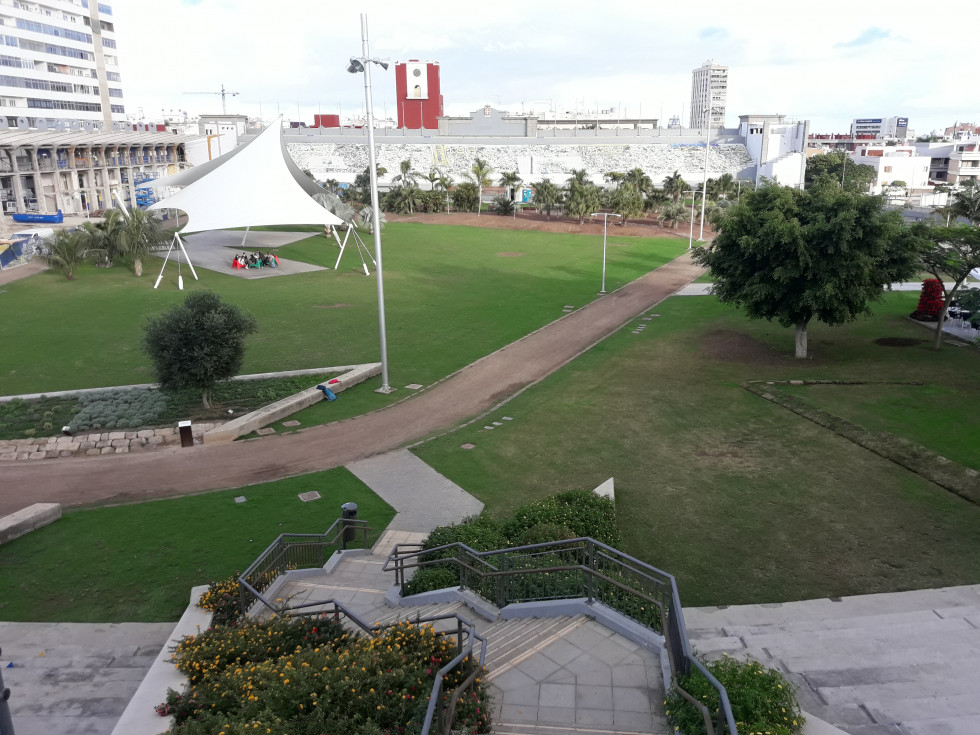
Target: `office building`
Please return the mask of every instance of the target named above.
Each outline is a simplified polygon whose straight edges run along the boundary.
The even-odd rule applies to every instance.
[[[851,126],[851,139],[861,139],[865,140],[891,138],[899,140],[906,140],[911,133],[908,129],[909,121],[907,117],[887,117],[883,118],[869,118],[853,119]]]
[[[692,72],[692,82],[691,105],[689,128],[703,128],[707,126],[713,128],[724,128],[727,93],[728,67],[714,63],[711,59]]]
[[[2,24],[3,46],[0,50],[0,113],[6,115],[11,126],[16,126],[18,118],[25,117],[32,128],[38,119],[58,127],[61,121],[99,122],[108,127],[125,119],[122,84],[116,48],[115,31],[111,5],[94,0],[0,0],[0,20]]]
[[[440,88],[439,64],[434,62],[420,62],[415,60],[395,64],[396,101],[397,107],[398,128],[416,130],[422,129],[435,130],[439,127],[438,120],[443,114],[443,99]]]

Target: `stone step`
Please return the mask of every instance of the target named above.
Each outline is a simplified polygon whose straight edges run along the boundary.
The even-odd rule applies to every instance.
[[[724,636],[739,637],[783,633],[799,633],[848,630],[865,630],[871,628],[885,628],[904,624],[915,625],[932,622],[942,618],[963,617],[952,615],[939,616],[931,609],[892,613],[836,618],[795,620],[778,623],[743,625],[725,625],[720,629]],[[690,638],[697,638],[718,634],[716,629],[699,630],[689,626],[688,631]]]
[[[473,622],[475,615],[465,604],[458,602],[449,603],[436,603],[422,606],[397,608],[387,615],[380,617],[377,622],[383,625],[388,625],[407,620],[413,622],[418,618],[458,613],[463,618]]]
[[[615,729],[599,728],[587,725],[557,724],[548,724],[542,723],[534,724],[511,722],[502,722],[494,721],[493,726],[494,735],[666,735],[672,731],[663,720],[656,722],[655,729],[644,729],[640,731],[625,726],[621,729]]]
[[[488,679],[492,680],[531,657],[581,626],[589,620],[584,616],[575,616],[550,619],[528,619],[498,622],[483,632],[488,644],[487,665],[489,670]]]

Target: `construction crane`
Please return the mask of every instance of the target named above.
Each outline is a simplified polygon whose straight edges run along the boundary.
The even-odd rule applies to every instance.
[[[196,94],[217,95],[221,95],[222,107],[222,114],[227,114],[226,105],[226,96],[236,96],[240,93],[226,90],[222,83],[220,92],[187,92],[184,94]]]

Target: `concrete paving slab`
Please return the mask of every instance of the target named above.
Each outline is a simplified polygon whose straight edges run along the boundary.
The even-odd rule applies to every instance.
[[[307,233],[260,231],[249,232],[244,249],[241,245],[244,231],[210,231],[191,234],[183,237],[189,258],[196,270],[201,268],[249,280],[326,270],[322,267],[281,258],[278,268],[254,268],[236,269],[232,267],[232,257],[239,252],[268,251],[309,237],[317,233]],[[335,242],[331,248],[332,241],[324,240],[323,247],[332,253],[337,252]],[[152,263],[147,263],[147,271],[153,272]],[[170,261],[174,262],[175,254],[170,253]],[[167,254],[155,253],[161,259]],[[187,270],[186,261],[182,269]]]

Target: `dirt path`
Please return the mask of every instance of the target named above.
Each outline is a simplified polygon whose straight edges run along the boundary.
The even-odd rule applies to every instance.
[[[286,435],[224,445],[211,445],[142,454],[115,455],[62,461],[10,462],[0,464],[0,517],[36,502],[58,502],[66,506],[121,503],[242,486],[345,465],[360,458],[388,451],[455,426],[484,413],[561,367],[635,317],[695,279],[703,271],[685,255],[592,303],[475,362],[409,399],[372,413]]]

